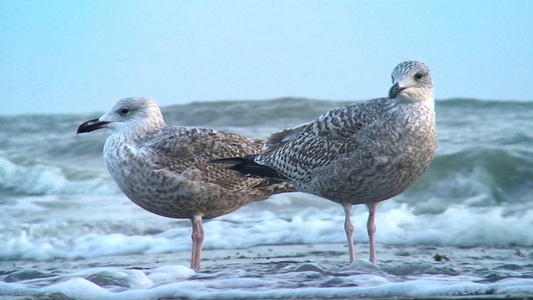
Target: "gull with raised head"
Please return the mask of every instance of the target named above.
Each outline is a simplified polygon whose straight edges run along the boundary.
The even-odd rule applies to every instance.
[[[351,214],[352,205],[365,204],[369,210],[367,225],[370,248],[370,262],[376,262],[375,237],[375,213],[379,202],[398,195],[412,185],[427,169],[434,156],[437,144],[433,82],[429,68],[424,63],[417,61],[406,61],[397,65],[392,72],[392,86],[387,97],[373,99],[365,102],[343,106],[329,111],[310,122],[291,129],[272,134],[268,140],[261,154],[219,159],[212,162],[231,164],[228,168],[237,171],[247,178],[270,178],[291,182],[300,191],[316,195],[341,204],[345,212],[345,221],[344,226],[348,242],[350,262],[355,260]]]

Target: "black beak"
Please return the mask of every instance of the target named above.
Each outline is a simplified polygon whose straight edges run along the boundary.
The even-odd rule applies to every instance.
[[[390,88],[389,93],[389,98],[392,99],[396,98],[400,93],[402,91],[406,89],[405,87],[400,87],[398,83],[396,83]]]
[[[106,127],[106,125],[110,122],[100,121],[98,120],[100,119],[93,119],[83,123],[78,127],[77,132],[76,134],[85,133],[85,132],[89,132]]]

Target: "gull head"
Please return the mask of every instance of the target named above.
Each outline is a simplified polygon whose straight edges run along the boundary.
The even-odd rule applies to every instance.
[[[434,101],[434,88],[430,70],[424,63],[417,61],[405,61],[397,65],[391,74],[393,86],[389,89],[389,98],[394,99],[400,102],[411,102]]]
[[[99,118],[87,121],[80,125],[76,134],[92,131],[103,128],[109,128],[115,131],[115,133],[121,133],[125,134],[130,133],[139,135],[165,127],[165,123],[159,107],[152,99],[144,97],[129,97],[120,100],[107,112]]]

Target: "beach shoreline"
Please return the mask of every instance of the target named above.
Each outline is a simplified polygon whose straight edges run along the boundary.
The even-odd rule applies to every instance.
[[[51,261],[32,261],[24,260],[0,262],[4,288],[10,284],[25,284],[29,289],[0,294],[7,299],[34,299],[30,298],[16,298],[34,296],[38,299],[52,295],[52,299],[62,293],[68,299],[77,299],[71,289],[65,289],[62,283],[82,280],[94,283],[102,295],[113,293],[120,299],[129,291],[144,291],[154,299],[204,299],[236,297],[241,299],[248,298],[266,299],[301,298],[312,299],[314,293],[320,298],[338,299],[368,297],[403,299],[425,298],[434,299],[471,299],[507,298],[526,299],[533,294],[502,293],[509,288],[504,284],[511,279],[532,281],[513,285],[527,287],[533,293],[533,247],[517,247],[499,248],[483,247],[461,248],[454,247],[378,245],[378,261],[375,265],[368,261],[367,243],[356,243],[357,258],[353,264],[348,263],[347,246],[343,244],[295,245],[265,245],[242,249],[226,249],[204,250],[203,268],[196,273],[188,268],[190,252],[186,251],[162,254],[144,254],[102,257],[87,259],[55,259]],[[142,286],[133,278],[141,273],[151,279],[154,284]],[[177,286],[189,284],[199,284],[200,289],[180,290]],[[154,274],[167,274],[155,281]],[[172,296],[174,287],[179,297]],[[464,290],[457,290],[459,286],[465,286]],[[58,288],[51,294],[54,286]]]

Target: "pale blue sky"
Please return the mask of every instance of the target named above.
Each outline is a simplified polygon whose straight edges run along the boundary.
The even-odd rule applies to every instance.
[[[266,99],[288,96],[338,100],[362,100],[386,95],[390,84],[390,73],[396,64],[404,60],[423,60],[432,70],[438,99],[461,97],[488,99],[533,100],[533,1],[477,1],[296,1],[280,0],[258,1],[179,1],[82,0],[66,1],[0,0],[0,114],[41,113],[72,113],[106,111],[117,99],[128,96],[151,96],[161,105],[167,105],[207,100]]]

